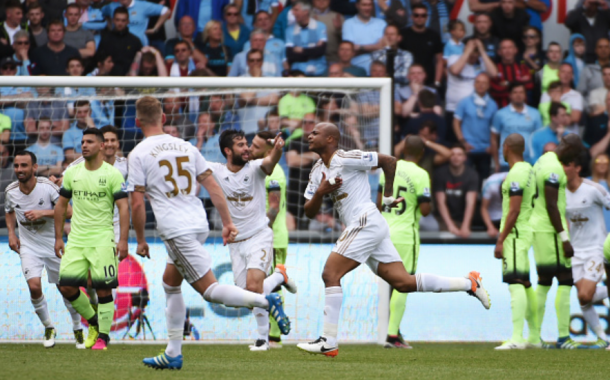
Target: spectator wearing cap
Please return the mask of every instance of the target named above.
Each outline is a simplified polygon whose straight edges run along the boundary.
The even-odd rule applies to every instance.
[[[342,38],[342,26],[344,22],[344,16],[330,9],[331,0],[313,0],[312,4],[313,6],[313,12],[312,17],[316,20],[323,23],[326,27],[327,33],[327,47],[325,57],[327,62],[338,62],[338,57],[337,52],[339,44]]]
[[[273,26],[271,14],[263,10],[261,10],[256,13],[253,23],[255,30],[259,29],[265,32],[267,39],[264,47],[265,53],[267,51],[275,57],[280,59],[284,69],[290,69],[286,60],[286,50],[285,43],[282,39],[278,38],[273,35]],[[250,39],[245,44],[242,53],[251,50],[251,40],[252,34],[250,34]]]
[[[126,8],[129,13],[129,30],[140,39],[142,46],[148,46],[149,43],[147,35],[154,34],[161,28],[171,15],[171,11],[166,7],[162,5],[140,0],[119,0],[103,7],[102,12],[103,16],[108,19],[113,18],[115,10],[120,7]],[[147,29],[150,17],[158,16],[158,20],[152,29]]]
[[[350,41],[343,41],[339,44],[338,53],[339,63],[342,67],[343,73],[350,77],[367,77],[367,71],[361,67],[353,65],[352,61],[355,56],[355,51],[354,44]]]
[[[488,92],[490,85],[490,80],[488,75],[484,73],[479,73],[474,80],[474,93],[460,100],[453,116],[453,130],[458,142],[465,147],[470,164],[473,165],[481,178],[489,177],[491,164],[490,144],[492,120],[498,108],[494,100],[489,96]]]
[[[510,39],[505,39],[500,43],[499,52],[499,56],[500,60],[497,64],[497,68],[498,74],[492,80],[490,93],[492,97],[497,103],[499,107],[505,107],[509,102],[510,85],[513,83],[519,83],[524,85],[527,91],[533,90],[533,81],[529,69],[525,63],[520,63],[516,61],[518,50],[514,42]]]
[[[114,66],[111,72],[111,76],[124,76],[128,73],[136,55],[141,50],[143,45],[138,37],[131,33],[128,27],[129,21],[129,13],[125,7],[120,7],[114,10],[113,19],[113,30],[103,30],[98,50],[102,50],[110,53]]]
[[[96,46],[93,34],[91,31],[84,29],[80,23],[81,9],[77,4],[73,3],[68,5],[65,12],[65,18],[67,22],[65,35],[64,38],[64,42],[69,46],[78,49],[81,58],[86,59],[91,58],[95,54]]]
[[[45,117],[37,120],[37,139],[35,143],[27,147],[26,150],[30,151],[37,157],[38,169],[37,175],[48,176],[61,174],[63,170],[62,164],[64,159],[64,154],[62,148],[56,145],[51,142],[52,130],[52,123],[51,119]]]
[[[529,25],[530,15],[523,9],[516,7],[516,0],[500,0],[500,6],[495,9],[490,13],[493,25],[492,28],[492,34],[501,39],[508,39],[512,40],[520,51],[523,50],[524,44],[523,46],[522,33],[524,28]]]
[[[579,75],[579,81],[577,85],[577,90],[581,93],[583,97],[587,98],[594,89],[598,88],[601,83],[603,83],[602,76],[602,68],[605,66],[610,65],[610,41],[607,36],[596,41],[594,54],[596,58],[595,62],[587,64],[581,71]]]
[[[325,57],[326,49],[326,26],[322,23],[311,18],[312,9],[310,4],[303,0],[298,0],[294,5],[292,9],[295,19],[295,23],[289,26],[286,31],[286,55],[288,63],[293,70],[299,70],[310,76],[320,76],[326,73],[327,66]]]
[[[388,50],[392,49],[396,51],[396,55],[394,61],[394,79],[397,84],[408,84],[407,77],[409,68],[413,62],[413,55],[409,52],[399,48],[399,44],[402,38],[399,29],[394,25],[387,25],[384,31],[384,36],[382,41],[385,45],[384,48],[375,51],[370,54],[373,61],[379,61],[386,64]]]
[[[473,34],[465,39],[464,44],[471,39],[477,39],[482,42],[488,56],[494,61],[497,56],[497,52],[500,41],[498,37],[491,34],[492,22],[491,17],[486,13],[478,13],[474,15]]]
[[[240,17],[239,8],[234,4],[230,4],[225,7],[223,13],[224,22],[223,23],[223,37],[225,46],[230,50],[231,56],[235,57],[238,53],[242,51],[246,42],[248,41],[250,33],[250,29],[241,22]]]
[[[255,29],[250,35],[250,50],[238,53],[233,59],[228,76],[233,77],[241,76],[247,73],[249,68],[247,61],[247,55],[249,51],[254,50],[261,51],[263,54],[263,61],[262,72],[264,77],[280,77],[282,74],[283,65],[282,64],[282,57],[267,49],[267,33],[261,29]]]
[[[373,0],[356,0],[356,7],[358,11],[356,16],[345,21],[342,28],[342,40],[351,41],[354,45],[356,57],[352,59],[353,64],[366,70],[368,75],[372,59],[369,53],[386,47],[382,41],[384,30],[387,24],[384,20],[374,17],[374,4]],[[403,50],[411,51],[408,48],[402,47]]]
[[[425,84],[429,86],[433,85],[438,88],[444,72],[443,49],[443,45],[440,35],[426,26],[429,15],[427,5],[421,4],[413,4],[411,15],[412,25],[401,30],[402,39],[400,45],[402,49],[413,53],[414,62],[423,66],[426,72],[426,80]]]
[[[43,46],[48,42],[47,34],[47,30],[42,26],[43,19],[45,15],[42,7],[38,2],[28,8],[27,16],[29,28],[30,38],[33,38],[36,46],[38,47]]]
[[[67,61],[71,58],[81,56],[78,50],[69,46],[64,43],[65,27],[62,21],[58,20],[54,20],[49,23],[47,28],[48,40],[46,45],[36,48],[31,55],[32,67],[32,74],[36,75],[59,76],[66,74]]]
[[[587,63],[594,63],[596,58],[597,48],[596,43],[601,39],[607,39],[610,31],[610,11],[606,2],[593,0],[586,0],[570,11],[564,21],[564,25],[569,29],[571,34],[577,33],[582,35],[586,44],[586,48],[585,59]]]
[[[30,76],[29,68],[30,69],[31,62],[29,58],[29,53],[31,44],[30,37],[28,32],[24,30],[19,30],[15,35],[13,39],[13,49],[15,52],[12,58],[18,63],[17,72],[17,76]]]

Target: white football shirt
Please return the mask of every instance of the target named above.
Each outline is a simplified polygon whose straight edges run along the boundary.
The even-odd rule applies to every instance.
[[[215,179],[222,189],[227,201],[229,211],[233,222],[238,230],[238,234],[235,240],[237,241],[249,238],[268,226],[269,221],[266,215],[266,186],[265,181],[267,174],[263,171],[262,166],[263,159],[258,159],[247,162],[242,169],[235,173],[229,170],[225,164],[215,163],[210,163]]]
[[[197,149],[187,141],[164,134],[149,137],[139,143],[129,155],[128,187],[131,192],[136,187],[143,187],[150,200],[155,217],[160,237],[165,240],[192,233],[204,233],[209,231],[207,217],[201,201],[197,196],[197,177],[211,168]]]
[[[35,255],[39,257],[55,257],[54,248],[55,241],[54,222],[53,218],[44,217],[34,221],[30,221],[24,216],[25,212],[33,210],[52,210],[54,207],[59,196],[59,188],[54,183],[47,179],[40,177],[31,193],[27,195],[20,191],[18,180],[12,183],[5,189],[5,209],[6,213],[15,212],[18,225],[19,237],[21,245],[20,251]]]
[[[310,180],[304,195],[307,200],[312,198],[320,185],[323,172],[327,179],[339,177],[343,179],[342,186],[334,192],[330,196],[343,224],[347,226],[358,222],[359,218],[364,212],[373,211],[378,211],[376,206],[372,201],[367,172],[378,165],[378,154],[374,152],[364,152],[357,150],[345,151],[337,150],[331,159],[330,166],[326,166],[321,159],[314,165],[310,174]]]
[[[570,240],[575,252],[575,257],[578,257],[580,253],[587,253],[593,251],[602,252],[605,239],[607,235],[603,212],[603,207],[610,208],[610,194],[600,185],[587,179],[583,179],[583,182],[575,192],[571,192],[566,188],[566,217],[568,221],[570,234]]]

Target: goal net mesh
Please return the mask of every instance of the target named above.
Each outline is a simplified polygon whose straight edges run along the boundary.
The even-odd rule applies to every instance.
[[[284,294],[286,312],[292,321],[292,331],[284,340],[295,341],[317,337],[323,328],[324,288],[320,277],[327,256],[344,228],[327,198],[316,218],[309,220],[303,215],[304,195],[310,170],[319,157],[308,149],[307,136],[317,122],[333,122],[342,130],[340,148],[379,151],[380,88],[335,89],[331,88],[159,88],[142,86],[137,88],[113,87],[0,87],[0,128],[2,132],[2,166],[1,185],[3,190],[16,179],[12,167],[14,153],[24,149],[32,151],[38,159],[38,176],[60,178],[67,165],[80,156],[80,141],[83,129],[92,126],[99,128],[109,125],[119,128],[120,147],[116,155],[125,157],[144,138],[135,123],[135,101],[146,94],[161,100],[166,115],[165,132],[189,141],[199,149],[208,161],[225,162],[218,143],[218,134],[227,129],[243,130],[249,143],[257,132],[267,130],[277,133],[281,131],[286,143],[280,165],[286,175],[286,223],[290,237],[286,264],[289,275],[295,279],[299,288],[297,295]],[[151,250],[151,259],[143,259],[136,255],[134,234],[130,239],[130,257],[119,264],[119,286],[115,294],[115,312],[112,338],[148,341],[167,338],[165,323],[165,299],[161,281],[166,259],[165,247],[155,231],[155,216],[147,202],[146,234]],[[0,221],[0,282],[0,340],[41,340],[44,330],[32,307],[19,256],[10,250],[3,212]],[[250,310],[229,308],[208,303],[186,284],[183,292],[188,311],[185,321],[185,340],[224,342],[250,340],[256,338],[256,324]],[[347,276],[343,282],[345,296],[339,338],[343,341],[377,341],[378,287],[376,277],[366,269],[360,268]],[[213,258],[213,270],[220,283],[233,283],[229,251],[220,238],[221,221],[206,191],[201,188],[199,196],[207,212],[211,231],[205,247]],[[46,270],[42,276],[43,289],[59,339],[71,340],[73,336],[69,315],[55,286],[48,283]],[[377,173],[371,173],[369,184],[373,201],[377,191]],[[5,196],[2,190],[0,202],[4,205]]]

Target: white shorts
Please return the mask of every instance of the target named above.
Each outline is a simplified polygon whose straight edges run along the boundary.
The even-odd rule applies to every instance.
[[[250,269],[258,269],[268,275],[273,258],[273,233],[270,228],[266,227],[248,239],[239,242],[233,243],[229,246],[235,285],[244,289],[246,288],[247,271]]]
[[[332,251],[360,263],[366,263],[376,275],[379,263],[403,262],[400,257],[390,238],[389,227],[380,212],[376,211],[368,211],[362,215],[357,222],[349,225],[335,244]]]
[[[54,284],[58,284],[59,280],[59,272],[61,260],[55,256],[40,257],[40,256],[22,251],[20,255],[22,270],[26,281],[33,278],[41,278],[43,267],[46,268],[48,280],[49,283]]]
[[[180,236],[170,239],[164,240],[165,245],[168,253],[167,264],[173,264],[188,283],[193,283],[202,278],[211,269],[212,261],[208,252],[204,249],[203,244],[207,240],[208,233],[189,234]]]
[[[597,283],[601,281],[604,273],[605,273],[604,260],[603,252],[588,252],[585,254],[579,256],[577,252],[572,259],[572,271],[574,283],[575,283],[582,279],[586,279]]]

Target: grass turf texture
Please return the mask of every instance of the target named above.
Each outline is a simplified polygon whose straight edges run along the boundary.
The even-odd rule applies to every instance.
[[[608,376],[608,353],[604,350],[527,350],[504,352],[497,352],[492,349],[498,344],[445,344],[415,343],[413,350],[386,349],[373,345],[341,345],[338,358],[330,358],[303,353],[292,345],[268,352],[249,352],[247,345],[188,345],[183,347],[184,365],[181,371],[157,371],[143,366],[142,358],[154,356],[163,350],[165,346],[110,344],[108,351],[96,352],[75,349],[74,345],[60,344],[51,349],[46,349],[40,344],[0,344],[0,378],[13,380],[28,379],[144,379],[148,380],[174,378],[179,379],[316,379],[369,379],[373,378],[394,379],[511,379],[567,378],[571,380],[580,379],[602,379]]]

